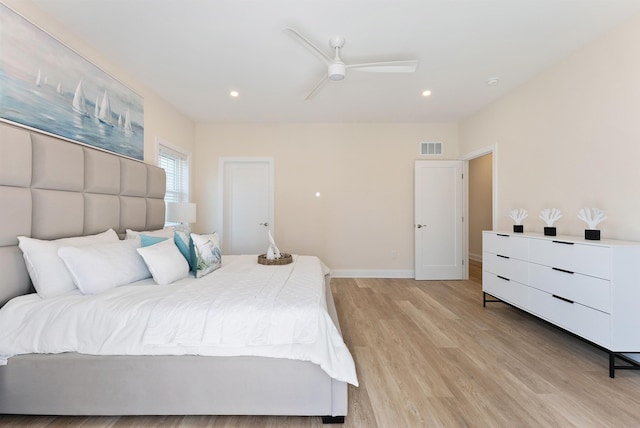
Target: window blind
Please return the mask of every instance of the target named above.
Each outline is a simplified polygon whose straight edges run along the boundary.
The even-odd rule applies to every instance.
[[[159,166],[165,170],[166,176],[166,187],[165,202],[189,202],[189,185],[188,181],[189,173],[189,164],[187,155],[176,151],[160,144],[159,151]]]

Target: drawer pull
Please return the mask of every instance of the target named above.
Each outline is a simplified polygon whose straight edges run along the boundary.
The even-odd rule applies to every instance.
[[[570,242],[555,240],[551,241],[554,243],[556,243],[568,245],[573,245],[576,243]]]
[[[574,274],[574,272],[567,270],[559,268],[553,267],[552,268],[553,270],[569,274]]]
[[[497,255],[498,257],[506,259],[510,259],[510,257],[498,254]]]
[[[553,297],[560,300],[573,304],[575,302],[571,300],[554,294],[554,295],[551,296]]]
[[[509,281],[511,280],[507,278],[499,275],[497,275],[498,278],[508,281]]]
[[[498,233],[497,236],[506,237],[510,237],[510,235],[504,234],[502,234]]]

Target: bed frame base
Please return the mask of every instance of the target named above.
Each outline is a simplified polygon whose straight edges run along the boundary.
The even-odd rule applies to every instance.
[[[267,415],[308,416],[336,415],[327,420],[336,420],[347,413],[347,385],[329,377],[318,365],[302,361],[260,357],[144,356],[94,356],[70,353],[49,355],[35,354],[11,357],[6,366],[0,366],[0,414],[65,415]]]

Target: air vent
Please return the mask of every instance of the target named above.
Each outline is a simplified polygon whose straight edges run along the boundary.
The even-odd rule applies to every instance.
[[[420,155],[442,155],[442,142],[421,142],[420,145]]]

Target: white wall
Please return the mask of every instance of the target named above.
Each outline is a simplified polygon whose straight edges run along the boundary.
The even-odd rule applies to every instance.
[[[195,151],[195,124],[189,119],[180,113],[157,94],[149,89],[138,79],[134,78],[90,46],[67,30],[56,21],[45,14],[36,6],[28,0],[5,0],[5,4],[34,24],[45,31],[124,84],[144,98],[144,162],[155,164],[155,138],[160,137],[191,152]]]
[[[380,275],[412,272],[414,263],[413,214],[413,180],[414,160],[419,158],[419,141],[444,141],[444,158],[458,158],[457,124],[355,124],[197,124],[195,162],[197,174],[196,197],[198,204],[198,224],[193,228],[201,232],[216,230],[218,226],[218,163],[220,157],[245,156],[273,157],[275,170],[275,238],[281,251],[318,255],[334,270],[375,270]],[[318,200],[314,195],[319,191],[322,196]],[[392,251],[398,254],[392,259]]]
[[[530,215],[524,222],[525,230],[541,232],[545,225],[537,216],[543,208],[557,207],[563,211],[564,217],[557,222],[558,233],[582,235],[586,225],[576,217],[581,206],[603,208],[610,219],[599,225],[603,238],[640,240],[640,167],[640,16],[636,16],[549,69],[460,124],[460,150],[462,155],[497,143],[498,199],[497,225],[499,229],[511,229],[512,221],[504,215],[510,208],[526,208]]]

